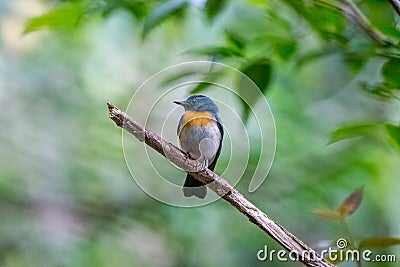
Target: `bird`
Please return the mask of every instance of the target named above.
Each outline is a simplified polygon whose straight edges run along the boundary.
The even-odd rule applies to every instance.
[[[177,134],[179,138],[180,147],[193,159],[201,163],[204,168],[203,169],[207,168],[213,171],[220,154],[222,146],[222,142],[224,133],[222,121],[218,114],[219,110],[217,105],[208,97],[203,95],[193,95],[182,101],[174,101],[174,103],[183,107],[184,112],[179,121],[177,129]],[[188,173],[182,189],[185,197],[195,196],[203,200],[207,193],[207,189],[205,185]]]

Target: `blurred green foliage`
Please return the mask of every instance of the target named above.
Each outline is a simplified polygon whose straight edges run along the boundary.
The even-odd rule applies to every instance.
[[[357,6],[369,21],[371,31],[386,37],[381,43],[338,7],[345,1],[325,0],[209,1],[79,0],[15,0],[0,2],[0,220],[0,266],[266,266],[300,266],[299,263],[280,262],[266,263],[257,261],[256,254],[266,243],[271,250],[280,247],[222,200],[201,208],[185,209],[167,206],[149,197],[133,182],[125,165],[120,142],[120,130],[109,121],[105,103],[110,101],[124,108],[140,84],[154,73],[173,64],[190,60],[212,60],[228,64],[243,71],[259,86],[270,103],[276,122],[278,142],[274,164],[264,185],[253,194],[245,194],[249,184],[247,172],[237,188],[275,220],[318,250],[325,248],[325,240],[333,241],[344,237],[339,226],[316,216],[310,210],[333,208],[356,188],[364,186],[364,201],[349,220],[355,240],[368,240],[358,246],[377,245],[376,240],[367,238],[400,237],[398,196],[400,165],[399,95],[400,83],[399,16],[387,0],[356,1]],[[399,247],[389,246],[378,252],[400,256]],[[247,119],[249,106],[238,101],[236,109],[242,111],[243,119]],[[395,266],[399,264],[369,262],[362,266]],[[207,94],[208,86],[199,86],[195,90]],[[217,81],[223,74],[209,73]],[[386,245],[398,244],[387,239]],[[256,107],[258,99],[249,104]],[[342,266],[356,266],[353,262]],[[249,116],[248,127],[253,127]]]

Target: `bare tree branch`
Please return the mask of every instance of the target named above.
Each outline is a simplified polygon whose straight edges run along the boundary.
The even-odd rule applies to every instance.
[[[376,28],[372,26],[370,22],[354,3],[350,0],[341,0],[339,6],[339,7],[344,14],[351,20],[356,23],[359,27],[373,39],[383,45],[387,45],[391,43],[391,42],[388,37],[381,32]]]
[[[389,1],[395,10],[398,14],[399,16],[400,14],[400,0],[389,0]]]
[[[256,225],[286,249],[297,256],[298,259],[307,266],[334,266],[324,259],[311,248],[287,230],[272,220],[258,208],[249,201],[226,181],[210,170],[207,169],[202,171],[191,173],[195,178],[204,183],[212,190],[235,207],[238,211],[247,216],[250,221]],[[147,130],[121,110],[107,102],[110,117],[118,126],[124,129],[133,135],[141,141],[145,143],[161,154],[165,156],[174,163],[187,169],[196,169],[199,163],[191,159],[183,152],[178,148],[172,144],[165,141],[158,135]]]
[[[369,37],[382,45],[389,45],[394,43],[384,34],[372,25],[368,19],[361,11],[353,2],[352,0],[339,0],[337,5],[331,4],[322,0],[314,0],[314,4],[315,3],[319,5],[328,7],[332,9],[335,9],[342,13],[351,21],[355,24],[366,33]],[[397,8],[400,3],[400,0],[391,0],[392,4],[395,6],[393,2],[397,2]]]

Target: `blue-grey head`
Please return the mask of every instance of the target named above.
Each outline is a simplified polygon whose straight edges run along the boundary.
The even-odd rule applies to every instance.
[[[182,101],[174,101],[174,103],[183,106],[185,109],[185,111],[194,111],[201,112],[208,111],[214,113],[218,113],[218,108],[216,104],[208,97],[203,95],[195,95],[188,97],[186,100]]]

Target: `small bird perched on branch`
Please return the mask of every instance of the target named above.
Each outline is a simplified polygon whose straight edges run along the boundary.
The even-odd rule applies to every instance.
[[[212,171],[213,171],[221,151],[223,136],[223,125],[218,113],[218,107],[209,97],[202,95],[193,95],[183,101],[174,101],[174,103],[184,107],[185,111],[179,122],[177,132],[179,139],[181,148],[191,156],[195,160],[199,161],[204,165],[203,169],[208,167]],[[206,195],[207,191],[206,186],[197,180],[188,173],[184,184],[183,191],[185,197],[195,196],[203,199]]]

